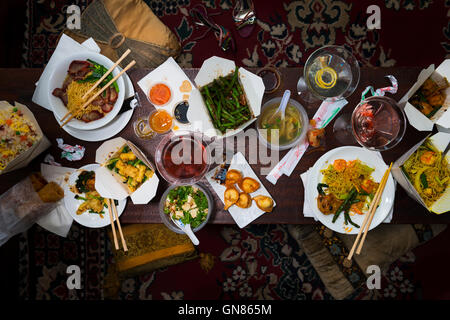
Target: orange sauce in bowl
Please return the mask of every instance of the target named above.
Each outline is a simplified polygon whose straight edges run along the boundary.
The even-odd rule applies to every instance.
[[[172,128],[173,120],[172,116],[166,111],[164,110],[158,110],[150,115],[149,118],[149,124],[152,130],[158,133],[164,133],[168,131]]]
[[[149,94],[149,98],[151,102],[159,106],[165,104],[170,100],[171,96],[171,92],[170,88],[166,85],[162,83],[158,83],[153,86],[150,90]]]

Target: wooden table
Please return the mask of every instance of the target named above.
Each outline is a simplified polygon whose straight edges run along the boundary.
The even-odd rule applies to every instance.
[[[102,142],[85,142],[72,137],[59,127],[51,112],[31,102],[35,84],[41,73],[42,69],[0,69],[0,100],[17,101],[28,106],[34,113],[45,134],[52,143],[52,147],[35,159],[28,167],[0,176],[0,193],[2,193],[26,176],[33,170],[37,170],[45,155],[50,153],[64,166],[77,168],[90,163],[94,163],[95,150]],[[326,150],[309,153],[305,154],[290,177],[285,176],[281,177],[275,186],[261,176],[261,181],[276,201],[277,205],[273,212],[260,217],[253,223],[309,224],[315,221],[311,218],[305,218],[302,213],[304,197],[304,189],[299,175],[313,165],[318,158],[328,150],[341,146],[332,134],[333,122],[326,127]],[[352,96],[348,98],[349,103],[341,112],[351,112],[359,101],[361,92],[367,85],[372,85],[376,88],[388,86],[389,82],[384,76],[390,74],[394,75],[399,81],[399,91],[392,97],[398,101],[416,80],[421,68],[416,67],[406,68],[381,68],[375,69],[361,68],[361,78],[358,88]],[[398,186],[395,198],[394,213],[392,223],[450,223],[450,214],[438,216],[430,213],[407,195],[401,186]],[[157,196],[148,205],[133,205],[129,200],[126,209],[121,218],[124,223],[161,223],[158,211],[158,203],[161,196],[168,185],[161,177]],[[130,122],[127,126],[119,135],[132,141],[148,155],[149,159],[153,161],[154,151],[160,137],[147,141],[140,140],[134,134],[131,124],[140,116],[148,114],[153,108],[148,101],[144,98],[142,108],[136,109]],[[396,147],[382,154],[386,163],[394,161],[407,150],[428,134],[427,132],[420,132],[408,125],[404,138]],[[281,96],[285,89],[290,89],[295,94],[297,80],[302,73],[302,68],[287,68],[280,69],[282,76],[282,85],[278,91],[264,96],[263,102],[274,97]],[[60,151],[57,147],[55,138],[63,138],[65,142],[72,145],[79,144],[86,147],[86,154],[82,160],[73,163],[60,158]],[[235,224],[228,212],[220,209],[223,205],[220,200],[214,193],[217,209],[212,216],[209,223],[224,224]],[[137,91],[143,97],[146,97],[136,84],[150,70],[134,70],[129,73]],[[306,106],[309,117],[312,117],[319,103]],[[195,77],[198,69],[185,69],[186,73],[191,80]],[[251,165],[255,172],[259,174],[261,165]],[[280,159],[284,156],[285,152],[281,152]]]

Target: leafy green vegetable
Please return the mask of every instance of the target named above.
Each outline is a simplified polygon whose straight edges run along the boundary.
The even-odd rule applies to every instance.
[[[329,187],[328,185],[323,183],[319,183],[317,186],[318,193],[321,195],[325,195],[325,191],[324,193],[323,188],[327,188]]]
[[[110,160],[107,166],[107,167],[109,170],[113,170],[115,167],[119,159],[120,158],[114,158]]]
[[[92,60],[88,59],[86,60],[92,64],[93,65],[89,68],[91,69],[91,73],[86,77],[84,79],[78,80],[79,83],[94,82],[98,81],[108,70],[107,68],[100,64]],[[113,79],[113,75],[111,72],[98,86],[103,87],[107,84]],[[119,89],[116,81],[115,80],[112,84],[113,88],[115,89],[118,94],[119,90]]]
[[[93,171],[85,171],[81,172],[76,181],[76,187],[79,192],[84,193],[91,191],[87,185],[88,180],[95,178],[95,172]]]
[[[427,174],[423,173],[420,176],[420,180],[422,184],[423,188],[428,188],[428,184],[426,175]]]
[[[208,201],[204,193],[200,189],[195,189],[191,186],[180,186],[173,189],[168,193],[167,198],[169,200],[169,204],[164,206],[164,212],[169,215],[172,214],[176,211],[183,211],[183,216],[180,220],[185,224],[190,224],[192,228],[195,228],[201,224],[207,217]],[[190,195],[191,196],[195,205],[195,207],[185,211],[182,207],[188,200]],[[197,209],[197,213],[195,219],[191,214],[191,210],[195,210],[193,209]],[[175,210],[170,210],[173,205],[175,206]]]

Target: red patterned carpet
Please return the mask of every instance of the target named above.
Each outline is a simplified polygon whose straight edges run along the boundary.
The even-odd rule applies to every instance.
[[[328,300],[333,298],[326,289],[303,251],[287,231],[287,225],[253,225],[242,230],[234,226],[209,225],[197,233],[201,243],[198,248],[200,253],[212,255],[215,263],[210,271],[202,269],[198,259],[125,280],[119,290],[119,298],[128,300],[141,299],[168,300],[249,299]],[[56,236],[38,227],[34,227],[19,239],[21,254],[19,269],[20,275],[19,296],[23,299],[60,299],[64,300],[81,299],[102,299],[104,295],[102,287],[107,267],[111,262],[112,256],[111,246],[106,237],[105,229],[96,230],[74,225],[67,239]],[[348,299],[402,300],[409,299],[450,299],[449,291],[450,279],[446,275],[450,262],[448,255],[448,248],[442,245],[450,242],[450,232],[447,230],[428,243],[404,255],[383,274],[380,290],[357,289]],[[83,271],[82,290],[68,290],[66,284],[67,277],[66,268],[72,264],[78,264]]]
[[[218,55],[235,60],[239,65],[255,67],[271,64],[277,66],[294,66],[303,65],[309,55],[318,47],[330,44],[344,45],[351,49],[362,65],[386,67],[391,66],[427,66],[432,63],[439,64],[450,52],[450,26],[448,15],[450,8],[450,0],[372,0],[368,1],[332,0],[264,1],[254,1],[257,18],[257,24],[250,37],[243,39],[235,30],[232,18],[232,0],[144,0],[158,17],[176,33],[183,47],[183,52],[177,60],[183,66],[200,67],[203,60],[213,55]],[[55,46],[58,34],[65,24],[65,12],[68,4],[77,3],[83,10],[91,0],[44,0],[42,1],[28,1],[28,18],[23,65],[30,67],[42,67],[49,58]],[[211,31],[205,38],[198,40],[205,32],[205,28],[195,29],[193,22],[189,15],[190,9],[198,4],[203,4],[210,14],[221,13],[211,17],[214,21],[230,30],[236,42],[236,52],[222,53]],[[366,26],[368,16],[366,12],[367,6],[377,4],[381,10],[381,30],[368,30]]]
[[[153,1],[147,0],[147,5],[178,35],[184,51],[178,58],[179,65],[199,67],[204,59],[214,55],[227,57],[244,66],[295,66],[302,65],[315,48],[328,44],[342,44],[352,50],[362,65],[379,67],[390,66],[427,66],[432,63],[439,64],[450,52],[450,24],[448,18],[450,1],[430,0],[390,0],[350,1],[314,0],[255,2],[258,22],[249,39],[243,39],[235,32],[231,18],[232,0],[211,0],[199,1],[189,0]],[[126,280],[120,289],[120,298],[128,299],[332,299],[302,250],[292,238],[284,225],[256,225],[240,230],[235,226],[210,225],[199,232],[200,244],[199,251],[216,257],[214,267],[208,272],[201,269],[198,260],[192,261]],[[91,230],[74,224],[67,239],[56,236],[36,226],[18,239],[20,252],[19,271],[19,296],[24,299],[103,299],[102,285],[107,267],[112,258],[111,248],[106,236],[106,230]],[[376,291],[358,290],[350,299],[386,299],[449,298],[449,277],[444,276],[450,266],[448,249],[441,245],[450,243],[450,231],[448,230],[430,242],[399,259],[383,276],[382,290]],[[58,35],[65,23],[65,8],[70,3],[78,3],[84,9],[90,0],[28,0],[22,65],[26,67],[42,67],[52,54]],[[236,53],[223,53],[211,33],[205,38],[198,40],[205,30],[195,29],[188,10],[198,3],[205,5],[210,13],[221,12],[214,20],[232,30],[236,43]],[[82,291],[68,292],[66,285],[66,265],[77,264],[85,271]],[[369,31],[365,26],[367,17],[366,6],[378,4],[382,11],[381,30]]]

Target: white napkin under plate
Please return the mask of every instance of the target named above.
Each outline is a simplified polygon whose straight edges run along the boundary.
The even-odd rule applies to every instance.
[[[53,53],[42,74],[36,86],[32,99],[33,102],[49,110],[52,110],[49,105],[48,98],[48,92],[51,91],[48,87],[48,81],[45,81],[45,79],[49,79],[50,75],[58,60],[74,53],[75,52],[81,52],[86,51],[91,52],[93,51],[99,53],[100,49],[94,40],[91,38],[88,39],[81,44],[64,34],[63,34],[60,39],[56,48]]]
[[[70,229],[73,222],[73,218],[71,216],[67,211],[65,207],[63,199],[60,202],[58,207],[48,214],[39,219],[36,223],[43,228],[60,236],[66,237]],[[44,178],[48,181],[52,181],[56,183],[64,190],[70,174],[76,170],[71,168],[55,166],[45,164],[41,164],[41,173]]]

